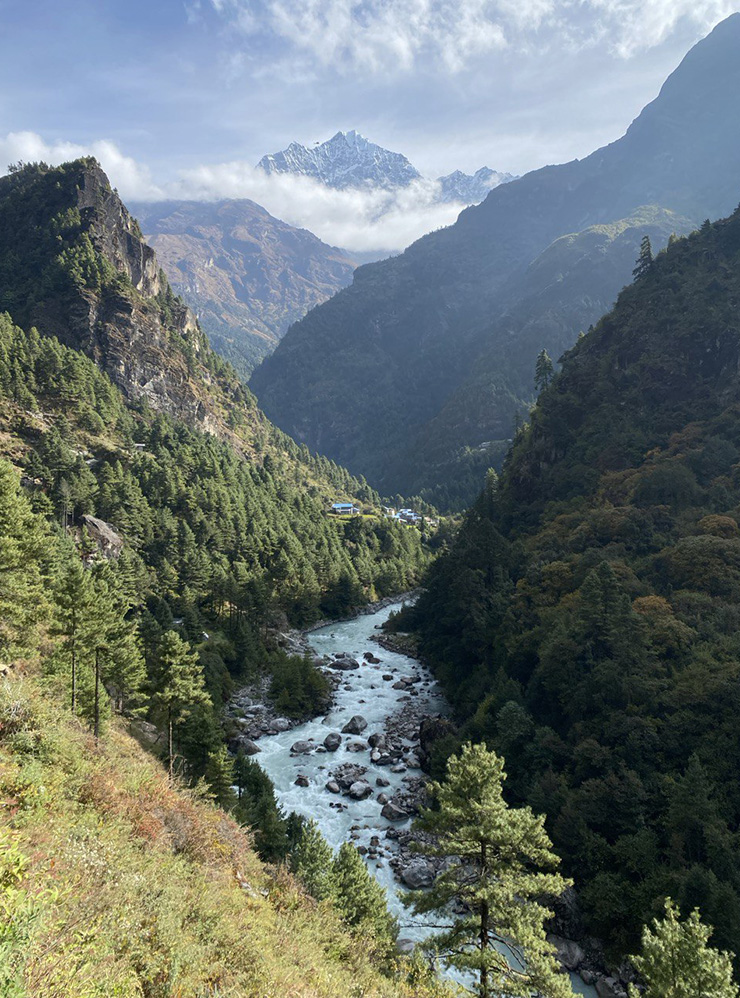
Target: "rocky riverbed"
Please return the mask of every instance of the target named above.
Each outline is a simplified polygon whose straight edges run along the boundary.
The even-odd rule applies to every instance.
[[[265,684],[240,691],[228,707],[234,735],[229,745],[249,751],[271,778],[282,808],[316,819],[328,843],[336,850],[343,841],[352,840],[387,893],[390,908],[399,920],[401,945],[406,948],[430,932],[422,920],[411,918],[399,899],[399,889],[430,886],[442,862],[411,851],[411,821],[426,801],[426,780],[421,765],[432,740],[448,731],[447,706],[430,672],[417,661],[377,640],[382,623],[398,604],[386,601],[384,606],[350,620],[326,625],[306,635],[285,631],[279,642],[296,655],[309,649],[333,684],[332,706],[325,715],[299,722],[281,717],[270,707]],[[608,991],[600,979],[595,990],[573,973],[574,990],[591,998],[620,998],[618,991]],[[557,941],[567,967],[578,954],[577,944],[565,938]],[[584,969],[586,979],[591,974],[589,956],[584,949]]]

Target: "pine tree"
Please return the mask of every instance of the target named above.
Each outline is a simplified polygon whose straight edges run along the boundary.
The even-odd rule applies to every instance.
[[[33,513],[28,501],[21,491],[17,474],[8,462],[0,461],[0,661],[9,662],[17,654],[28,655],[35,647],[38,637],[38,626],[48,612],[48,602],[46,598],[42,563],[49,544],[48,532],[41,518]]]
[[[680,920],[677,905],[668,898],[665,905],[665,918],[653,920],[653,930],[645,926],[642,942],[642,954],[632,959],[646,986],[643,998],[737,998],[740,988],[732,982],[732,968],[733,954],[716,950],[707,945],[713,929],[702,923],[697,908],[684,922]],[[639,992],[631,985],[629,998],[638,998]]]
[[[85,645],[89,630],[89,619],[93,596],[90,573],[85,570],[73,548],[68,553],[56,582],[55,591],[56,612],[54,622],[54,632],[63,638],[64,647],[69,660],[70,702],[72,712],[76,713],[78,702],[78,671],[80,659],[84,653]]]
[[[385,895],[381,886],[368,870],[361,856],[353,844],[346,842],[341,845],[332,867],[333,877],[336,885],[334,896],[336,906],[342,918],[346,924],[364,933],[369,932],[382,945],[386,943],[390,944],[395,938],[397,929],[395,921],[388,911]]]
[[[235,802],[236,796],[233,789],[234,775],[234,761],[229,755],[226,747],[222,745],[219,749],[209,753],[205,768],[204,777],[210,788],[216,802],[222,808],[230,810]]]
[[[552,360],[546,350],[542,349],[539,354],[536,361],[534,381],[538,393],[544,391],[552,381],[554,374],[554,368]]]
[[[211,703],[204,685],[203,672],[197,656],[175,631],[168,631],[162,636],[157,658],[152,699],[154,705],[163,715],[167,725],[168,741],[168,768],[171,780],[174,774],[174,728],[185,720],[191,708],[198,703]]]
[[[559,863],[544,828],[544,817],[534,815],[529,808],[510,809],[502,796],[503,760],[484,746],[467,744],[448,761],[446,781],[429,785],[439,809],[423,811],[415,826],[434,835],[434,845],[417,848],[431,855],[460,857],[438,876],[429,892],[409,894],[404,901],[419,915],[439,911],[448,922],[431,942],[450,966],[477,973],[480,998],[530,998],[533,992],[546,998],[573,998],[570,984],[559,968],[552,948],[546,939],[545,921],[552,916],[541,899],[560,895],[569,883],[554,871]],[[448,914],[453,902],[464,903],[467,913],[457,918]]]
[[[653,265],[653,256],[650,237],[646,234],[642,239],[638,258],[633,273],[634,280],[638,280],[647,274]]]
[[[333,854],[331,848],[323,837],[316,822],[311,819],[304,823],[291,857],[291,869],[299,877],[307,891],[317,900],[321,901],[333,896],[336,890],[336,883],[333,870]]]

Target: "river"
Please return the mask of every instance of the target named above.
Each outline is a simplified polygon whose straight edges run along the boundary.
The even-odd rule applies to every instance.
[[[390,797],[409,780],[422,774],[413,764],[403,772],[390,772],[392,767],[372,764],[369,751],[350,752],[348,746],[385,730],[388,719],[402,712],[417,715],[446,713],[447,705],[431,674],[418,661],[383,648],[371,640],[392,610],[400,608],[398,603],[374,613],[329,625],[311,633],[308,639],[318,655],[331,657],[344,652],[362,664],[358,670],[339,673],[341,678],[330,713],[281,733],[260,738],[260,753],[253,757],[271,778],[279,802],[286,813],[294,811],[317,822],[326,840],[336,850],[347,839],[378,853],[375,858],[367,858],[368,866],[387,892],[389,908],[399,920],[401,943],[421,940],[429,933],[421,920],[413,920],[398,898],[400,886],[387,861],[398,852],[395,840],[385,838],[390,828],[408,829],[410,822],[390,822],[381,815],[382,804],[376,799],[381,793]],[[368,770],[363,776],[374,788],[373,796],[361,801],[330,793],[325,787],[335,769],[346,763],[362,765]],[[291,755],[291,746],[299,741],[309,741],[320,747],[329,732],[340,732],[353,715],[361,715],[368,723],[361,735],[342,735],[342,743],[336,752],[315,751],[308,754]],[[573,989],[577,994],[596,998],[596,991],[572,974]],[[420,677],[409,690],[393,689],[394,683],[402,677]],[[416,761],[413,742],[407,738],[401,742],[406,756],[412,764]],[[380,664],[371,664],[362,659],[367,651],[380,660]],[[308,786],[295,785],[298,775],[307,778]],[[389,781],[390,786],[376,787],[377,779]],[[373,847],[371,839],[381,840]]]

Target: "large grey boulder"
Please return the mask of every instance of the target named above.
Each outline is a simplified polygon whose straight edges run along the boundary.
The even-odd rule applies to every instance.
[[[110,524],[89,514],[84,514],[82,518],[83,525],[86,530],[105,558],[116,559],[120,556],[124,543],[120,536]]]
[[[381,815],[388,820],[393,821],[401,821],[405,820],[409,817],[408,813],[390,801],[382,807]]]
[[[273,719],[270,723],[270,728],[278,733],[288,731],[292,726],[291,722],[285,718],[280,717]]]
[[[401,871],[400,878],[405,885],[412,889],[418,889],[430,887],[434,881],[435,877],[434,871],[427,863],[422,860],[416,860]]]
[[[360,664],[355,659],[348,657],[344,658],[338,658],[330,661],[326,664],[331,668],[341,671],[352,671],[360,668]]]
[[[585,953],[581,946],[576,942],[556,935],[548,934],[548,941],[555,947],[558,959],[565,968],[570,971],[576,970],[585,960]]]
[[[327,751],[334,752],[341,746],[342,740],[341,734],[337,732],[331,732],[325,737],[323,744]]]
[[[373,789],[367,781],[361,780],[353,783],[349,789],[349,796],[356,800],[363,800],[372,795],[373,793]]]
[[[314,747],[313,743],[305,740],[299,740],[292,745],[290,750],[291,754],[307,754],[313,751]]]
[[[619,981],[612,977],[604,977],[597,980],[595,987],[599,998],[627,998],[626,992]]]
[[[360,715],[354,715],[346,725],[342,729],[342,733],[360,735],[367,727],[367,721]]]
[[[248,738],[241,738],[239,741],[239,745],[246,755],[255,755],[261,753],[261,748],[252,740]]]

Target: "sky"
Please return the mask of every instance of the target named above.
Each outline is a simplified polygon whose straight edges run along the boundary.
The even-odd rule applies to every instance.
[[[265,177],[253,168],[263,154],[278,151],[294,140],[309,145],[352,127],[382,146],[404,153],[427,178],[460,169],[471,173],[482,165],[516,174],[585,155],[620,136],[693,44],[740,5],[740,0],[31,0],[0,0],[0,169],[17,160],[58,162],[88,152],[99,158],[124,199],[250,197],[290,223],[307,227],[327,241],[357,251],[398,250],[426,231],[452,222],[459,208],[434,204],[431,186],[424,182],[391,198],[367,192],[332,192],[304,179]]]

